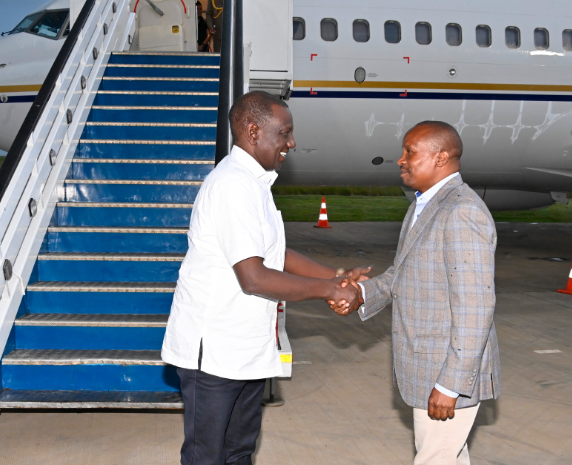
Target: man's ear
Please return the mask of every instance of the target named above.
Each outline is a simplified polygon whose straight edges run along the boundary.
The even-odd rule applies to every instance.
[[[436,161],[436,166],[440,167],[444,167],[449,161],[450,160],[450,156],[448,152],[446,151],[442,151],[437,154]]]
[[[253,146],[257,145],[257,144],[259,137],[259,130],[260,130],[259,126],[255,123],[249,123],[246,127],[245,135],[248,143]]]

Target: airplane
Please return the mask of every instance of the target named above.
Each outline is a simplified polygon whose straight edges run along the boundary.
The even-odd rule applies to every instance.
[[[567,204],[566,192],[572,191],[572,19],[563,0],[548,2],[539,12],[537,2],[495,2],[491,0],[462,4],[449,0],[441,0],[427,4],[414,0],[404,0],[398,4],[384,0],[314,0],[310,3],[293,0],[293,80],[288,97],[294,118],[297,144],[280,172],[279,183],[294,185],[401,185],[397,162],[404,133],[417,122],[425,120],[443,120],[455,126],[463,138],[462,176],[493,210],[538,208],[558,201]],[[26,112],[66,34],[65,20],[54,38],[35,33],[39,21],[28,15],[20,27],[24,33],[13,32],[0,40],[0,149],[9,147]],[[66,0],[54,0],[41,15],[65,8]],[[189,12],[187,23],[195,23]]]

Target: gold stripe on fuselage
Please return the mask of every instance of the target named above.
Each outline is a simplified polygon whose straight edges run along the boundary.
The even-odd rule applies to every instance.
[[[572,92],[572,85],[548,85],[526,84],[504,84],[470,83],[436,82],[406,82],[384,81],[367,81],[360,83],[353,81],[300,80],[294,80],[294,88],[345,88],[382,89],[386,88],[395,89],[424,89],[447,90],[464,90],[487,91],[524,91],[557,92]]]
[[[41,89],[41,85],[13,85],[9,86],[0,86],[0,93],[8,93],[29,92],[37,92]]]

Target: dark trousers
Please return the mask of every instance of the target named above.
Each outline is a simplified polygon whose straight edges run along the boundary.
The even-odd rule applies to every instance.
[[[184,441],[181,451],[181,465],[223,465],[227,464],[244,465],[251,465],[254,451],[261,427],[262,410],[261,403],[266,379],[241,381],[222,378],[196,370],[178,368],[177,372],[181,381],[181,388],[184,405]]]

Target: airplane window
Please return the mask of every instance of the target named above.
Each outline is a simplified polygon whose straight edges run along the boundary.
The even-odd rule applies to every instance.
[[[415,30],[416,40],[418,44],[425,45],[432,43],[432,29],[430,24],[426,22],[418,22],[415,26]]]
[[[536,28],[534,31],[534,43],[536,48],[539,49],[548,49],[549,45],[549,34],[547,29],[543,28]]]
[[[384,26],[385,36],[385,40],[389,43],[393,43],[393,44],[401,42],[401,30],[400,23],[396,21],[386,21]]]
[[[370,27],[368,21],[359,19],[353,22],[353,37],[356,42],[365,42],[369,41],[370,37]]]
[[[490,47],[492,42],[492,35],[490,27],[485,25],[480,25],[476,27],[476,42],[479,47]]]
[[[572,31],[571,29],[567,29],[562,32],[562,38],[563,46],[564,50],[568,51],[572,51]]]
[[[507,27],[505,30],[505,42],[507,47],[512,49],[516,49],[520,47],[521,43],[520,32],[519,28],[515,27]]]
[[[13,34],[25,31],[42,15],[42,12],[38,12],[30,15],[26,17],[11,31],[10,30],[10,34]]]
[[[295,17],[293,19],[293,39],[296,40],[302,40],[306,37],[305,36],[306,31],[305,22],[303,18]]]
[[[462,30],[460,25],[454,23],[450,23],[446,25],[446,39],[447,43],[451,46],[459,46],[462,42]]]
[[[336,19],[326,18],[321,21],[321,36],[324,41],[333,41],[337,40],[338,36],[338,25]]]
[[[30,29],[30,33],[39,35],[44,37],[56,39],[68,16],[68,10],[59,10],[55,11],[47,11],[37,23]]]

